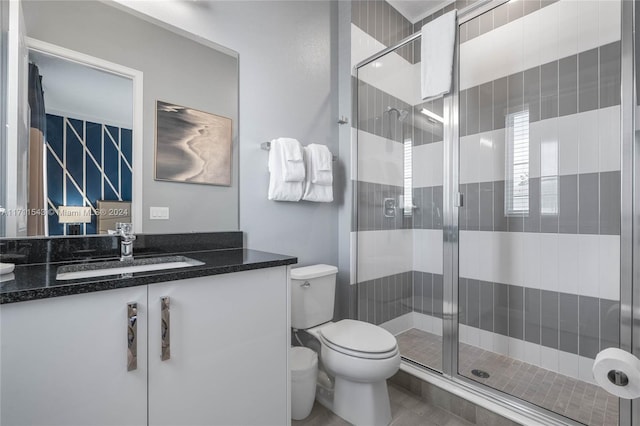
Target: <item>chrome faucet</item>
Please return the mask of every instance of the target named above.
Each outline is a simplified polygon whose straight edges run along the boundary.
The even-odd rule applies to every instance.
[[[116,225],[116,235],[120,236],[121,238],[120,246],[121,250],[121,254],[120,261],[133,260],[133,241],[137,238],[133,233],[133,227],[131,223],[121,223],[117,222]]]

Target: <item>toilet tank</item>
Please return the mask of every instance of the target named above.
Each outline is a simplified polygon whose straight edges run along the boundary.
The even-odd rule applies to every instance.
[[[307,329],[332,320],[334,309],[334,303],[337,267],[329,265],[320,264],[304,267],[291,269],[291,327],[298,329]]]

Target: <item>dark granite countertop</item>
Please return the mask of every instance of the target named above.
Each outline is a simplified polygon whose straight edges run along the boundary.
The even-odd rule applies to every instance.
[[[295,264],[298,258],[241,248],[194,251],[174,253],[200,261],[205,264],[185,268],[155,271],[139,272],[123,275],[115,275],[63,281],[56,280],[56,273],[59,266],[72,265],[88,262],[68,262],[70,261],[16,265],[11,279],[11,275],[1,276],[0,281],[0,304],[4,304],[113,289],[130,287],[191,278]],[[148,256],[134,256],[137,260]],[[116,260],[117,258],[100,260]]]

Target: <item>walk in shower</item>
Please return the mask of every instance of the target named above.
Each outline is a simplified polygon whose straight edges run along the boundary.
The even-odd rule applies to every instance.
[[[474,2],[459,13],[453,94],[427,103],[420,98],[420,36],[414,35],[357,64],[354,77],[357,150],[357,182],[355,186],[358,319],[381,325],[397,336],[403,360],[483,392],[504,403],[570,423],[594,425],[631,425],[631,403],[619,400],[596,385],[591,372],[596,353],[611,346],[631,350],[630,313],[620,308],[631,304],[631,241],[633,101],[627,88],[633,88],[630,2],[619,0],[554,1],[500,0]],[[352,11],[355,26],[371,15],[362,1]],[[416,32],[424,20],[409,27]]]

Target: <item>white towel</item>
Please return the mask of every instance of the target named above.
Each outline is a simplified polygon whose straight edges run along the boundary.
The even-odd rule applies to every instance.
[[[311,183],[319,185],[332,185],[333,181],[332,170],[332,154],[326,145],[315,144],[311,144],[306,147],[311,153],[309,157],[310,163],[308,170],[311,177]]]
[[[428,99],[441,96],[451,91],[452,81],[453,59],[456,34],[456,25],[457,11],[454,10],[447,13],[422,27],[421,40],[421,73],[422,99]]]
[[[313,147],[314,143],[308,147],[304,147],[304,157],[307,168],[307,174],[305,179],[304,194],[302,198],[304,200],[318,202],[333,202],[333,191],[332,184],[317,184],[312,182],[312,177],[316,172],[318,166],[324,162],[315,152],[322,149]],[[331,160],[331,153],[326,149],[329,153],[329,157]],[[325,174],[322,178],[326,178]]]
[[[305,181],[289,182],[285,181],[285,176],[284,172],[287,161],[284,154],[283,145],[275,140],[271,143],[269,154],[268,166],[270,174],[268,193],[268,199],[276,201],[298,201],[303,197]],[[302,163],[304,171],[304,163]]]
[[[283,178],[285,182],[299,182],[304,181],[305,175],[305,169],[303,161],[302,150],[301,144],[296,139],[290,138],[278,138],[271,141],[270,151],[279,150],[283,156]]]

